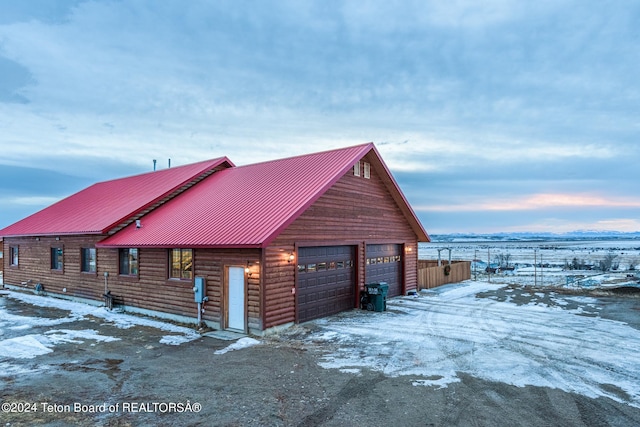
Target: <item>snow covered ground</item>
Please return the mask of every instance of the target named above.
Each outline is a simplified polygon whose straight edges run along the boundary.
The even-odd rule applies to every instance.
[[[354,311],[313,322],[319,329],[308,337],[307,342],[329,346],[332,350],[322,359],[321,366],[328,368],[337,368],[349,373],[355,373],[364,368],[379,370],[390,376],[421,376],[412,383],[416,386],[444,387],[459,380],[458,373],[465,373],[482,379],[519,386],[535,386],[555,388],[593,398],[604,396],[640,409],[640,331],[625,323],[602,318],[597,314],[602,308],[596,298],[539,293],[521,295],[519,290],[485,282],[468,282],[446,286],[422,293],[417,298],[405,297],[389,300],[387,312],[377,313]],[[499,299],[497,292],[500,288],[504,296]]]
[[[52,353],[57,345],[65,343],[85,343],[91,346],[105,342],[120,341],[119,337],[104,335],[94,329],[73,329],[75,323],[91,317],[102,319],[105,325],[110,325],[120,329],[127,329],[137,326],[154,328],[167,333],[160,338],[159,344],[176,346],[201,338],[200,334],[193,329],[158,320],[108,310],[104,308],[71,301],[10,291],[1,291],[3,297],[9,298],[38,307],[46,307],[60,313],[59,317],[47,317],[13,314],[4,309],[2,299],[0,299],[0,377],[38,372],[48,367],[42,365],[37,367],[30,363],[23,365],[18,360],[33,359],[45,354]],[[213,353],[217,355],[261,344],[261,341],[245,337]],[[60,325],[68,325],[68,328],[60,328]]]
[[[94,343],[114,341],[120,338],[101,335],[98,331],[90,329],[79,330],[69,329],[50,329],[37,333],[26,333],[35,328],[39,328],[71,324],[91,316],[102,319],[107,323],[122,329],[127,329],[133,326],[148,326],[167,332],[160,340],[160,344],[177,345],[200,338],[200,334],[191,329],[156,320],[110,311],[104,308],[65,300],[9,291],[2,291],[5,297],[15,299],[35,306],[52,308],[62,310],[63,316],[55,318],[10,314],[0,303],[0,360],[15,359],[32,359],[40,355],[52,352],[56,345],[67,342],[90,342]]]

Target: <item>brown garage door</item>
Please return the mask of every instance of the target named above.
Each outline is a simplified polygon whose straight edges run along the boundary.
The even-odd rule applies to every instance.
[[[297,320],[302,322],[326,316],[354,308],[355,304],[355,273],[353,257],[354,250],[353,246],[328,246],[326,247],[304,247],[298,249],[297,300]]]
[[[394,244],[382,244],[378,245],[366,245],[366,283],[387,282],[389,286],[388,297],[402,295],[403,291],[402,286],[402,259],[401,255],[402,245]]]

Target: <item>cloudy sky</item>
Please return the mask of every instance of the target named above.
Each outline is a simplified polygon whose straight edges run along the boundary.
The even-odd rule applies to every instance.
[[[640,231],[640,1],[562,0],[519,1],[515,0],[318,1],[26,0],[0,0],[0,229],[94,182],[152,170],[154,158],[160,167],[175,165],[226,155],[237,165],[374,141],[429,233],[599,230]]]

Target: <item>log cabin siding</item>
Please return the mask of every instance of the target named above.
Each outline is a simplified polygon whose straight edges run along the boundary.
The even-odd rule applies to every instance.
[[[275,239],[273,245],[290,244],[301,241],[316,242],[329,241],[335,242],[346,241],[388,242],[392,243],[417,242],[417,237],[376,172],[372,168],[371,179],[354,176],[352,171],[348,172]]]
[[[11,266],[9,257],[4,256],[4,283],[21,287],[24,282],[31,290],[37,282],[42,284],[46,292],[65,294],[71,296],[92,299],[101,299],[104,292],[104,279],[101,273],[85,273],[80,271],[81,247],[94,247],[95,243],[103,238],[103,236],[88,235],[84,236],[61,236],[58,241],[53,237],[28,237],[8,237],[4,239],[4,252],[9,254],[9,247],[17,246],[19,254],[18,266]],[[52,247],[63,247],[63,267],[61,271],[52,270],[50,264]],[[100,269],[101,261],[98,257],[97,262],[97,268]],[[62,291],[66,288],[66,292]]]
[[[405,292],[417,290],[418,284],[418,244],[417,240],[405,243],[403,258],[404,260]]]
[[[265,297],[264,300],[264,324],[266,328],[288,323],[295,321],[295,294],[291,293],[295,286],[295,270],[297,266],[296,261],[288,262],[288,255],[296,250],[294,245],[283,245],[281,246],[271,246],[265,249],[264,262],[264,266],[265,276],[263,280]]]
[[[403,214],[377,173],[372,166],[370,179],[354,175],[351,169],[342,177],[277,237],[266,251],[272,261],[265,266],[268,272],[264,278],[265,294],[265,327],[270,327],[295,320],[295,297],[290,290],[296,286],[296,265],[288,265],[284,259],[283,252],[293,251],[297,246],[352,245],[357,247],[355,258],[357,287],[362,289],[366,281],[365,262],[365,247],[367,243],[395,243],[404,245],[404,291],[415,290],[417,286],[417,237]],[[362,161],[368,161],[366,157]]]
[[[197,317],[197,308],[193,298],[192,284],[191,280],[168,279],[168,250],[157,248],[141,248],[138,253],[139,257],[139,274],[136,276],[118,275],[119,249],[102,249],[103,253],[109,256],[109,264],[112,268],[109,278],[109,289],[113,295],[125,305],[190,317]]]
[[[193,280],[168,279],[169,249],[153,248],[139,248],[139,274],[135,276],[119,275],[119,249],[98,248],[96,252],[97,262],[97,273],[84,273],[80,271],[81,248],[94,247],[104,236],[82,235],[78,236],[61,236],[58,241],[52,237],[41,237],[5,238],[3,243],[4,251],[8,252],[10,246],[19,246],[19,266],[10,266],[8,257],[4,257],[3,263],[5,267],[4,282],[9,285],[20,286],[25,282],[31,290],[36,283],[41,283],[47,293],[100,301],[104,299],[105,285],[104,273],[108,271],[107,285],[110,292],[120,304],[193,318],[197,318],[197,306],[193,297]],[[207,249],[195,249],[193,253],[194,259],[194,276],[205,276],[208,300],[204,305],[203,319],[220,326],[224,301],[223,288],[224,266],[232,265],[245,267],[248,263],[259,266],[260,250],[234,249],[223,250]],[[247,315],[249,329],[262,330],[260,311],[260,267],[251,267],[252,274],[247,279]],[[50,268],[50,251],[52,247],[63,247],[63,270],[59,272]]]
[[[231,266],[244,267],[249,266],[250,275],[246,275],[246,295],[247,325],[250,330],[262,330],[262,321],[260,309],[261,303],[261,291],[260,287],[262,270],[260,266],[261,251],[257,249],[196,249],[194,253],[195,275],[204,277],[206,281],[206,290],[209,301],[204,304],[205,311],[202,316],[203,320],[210,322],[221,328],[225,326],[224,312],[226,303],[224,290],[225,268]],[[194,306],[193,292],[189,295]]]

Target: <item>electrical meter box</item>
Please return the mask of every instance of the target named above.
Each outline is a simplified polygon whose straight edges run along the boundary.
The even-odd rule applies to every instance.
[[[205,297],[205,278],[203,277],[195,277],[193,290],[194,292],[194,298],[196,303],[201,303],[204,301]]]

